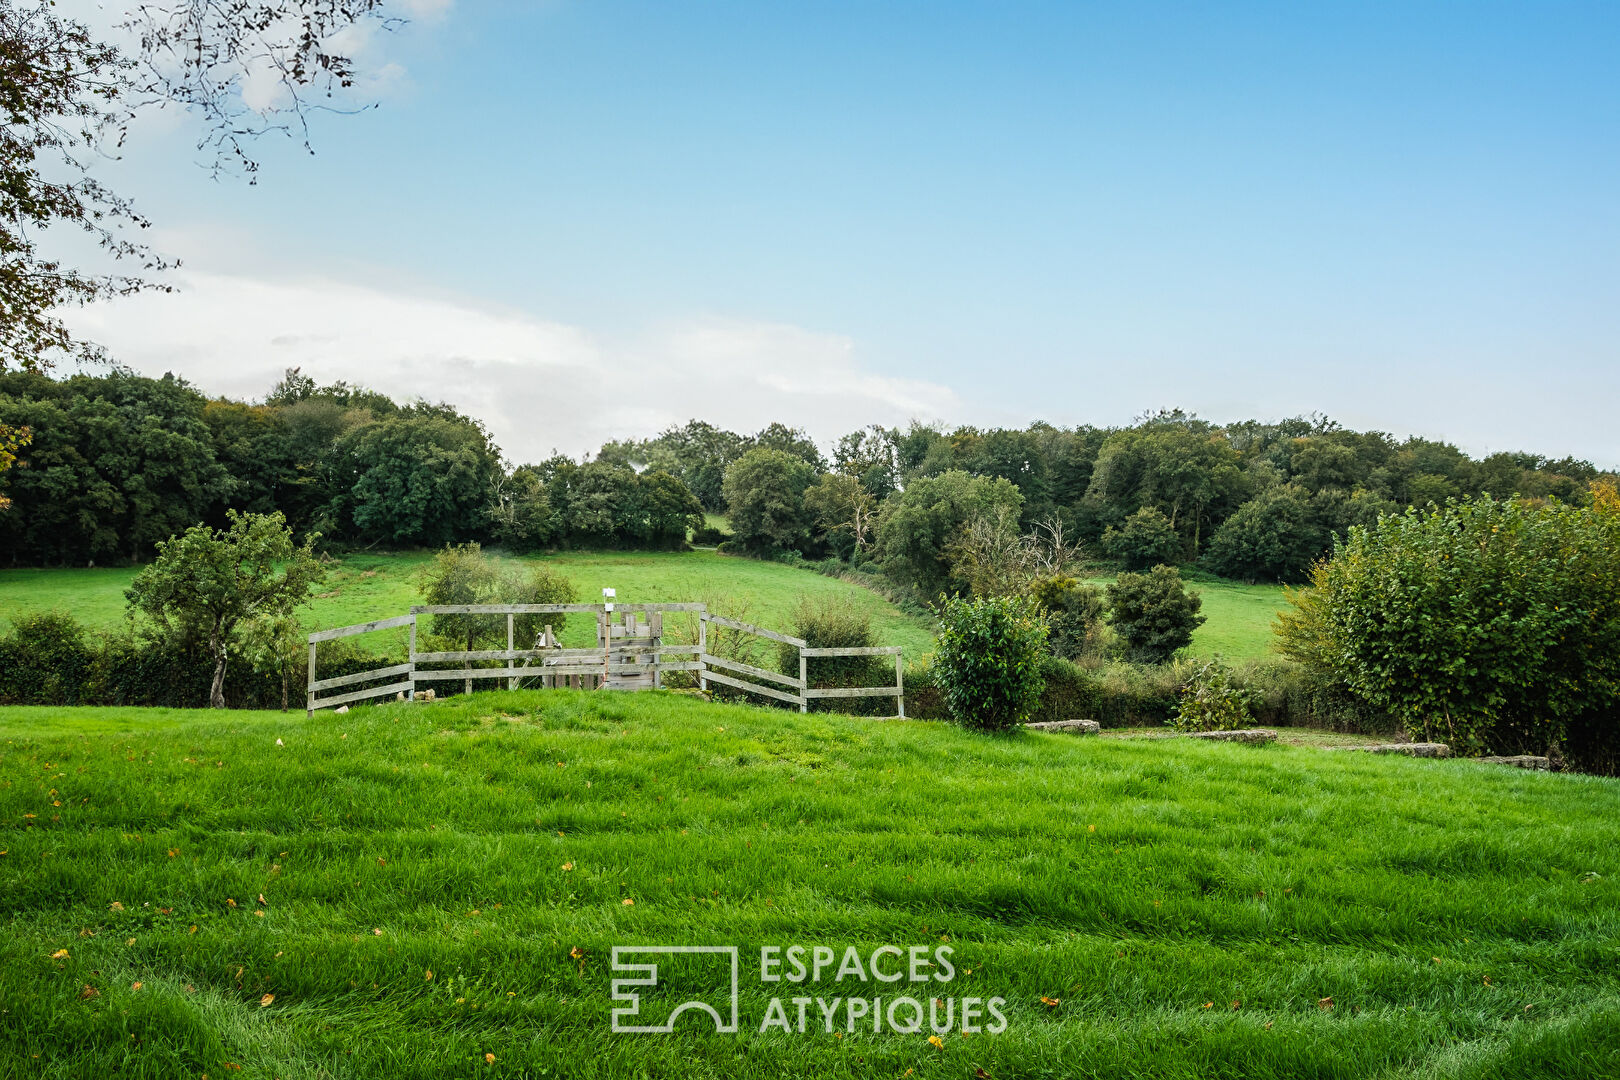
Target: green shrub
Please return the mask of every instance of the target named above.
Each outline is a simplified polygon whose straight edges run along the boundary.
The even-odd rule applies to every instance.
[[[879,645],[872,627],[870,614],[857,608],[847,596],[823,596],[801,601],[794,614],[794,634],[807,642],[809,648],[867,648]],[[894,674],[893,660],[889,657],[813,657],[806,660],[807,682],[813,688],[873,687],[893,684]],[[812,699],[809,704],[810,711],[834,711],[862,715],[893,715],[895,705],[892,698],[843,698],[839,699]],[[784,643],[778,645],[778,668],[783,674],[797,677],[800,671],[798,647]]]
[[[1143,665],[1127,663],[1112,663],[1101,669],[1096,677],[1101,686],[1096,718],[1105,727],[1128,727],[1161,725],[1167,722],[1178,704],[1180,688],[1184,679],[1183,665]]]
[[[1216,658],[1206,662],[1182,685],[1177,709],[1167,722],[1177,732],[1224,731],[1237,730],[1248,726],[1253,722],[1249,694],[1237,682],[1231,669]]]
[[[1102,699],[1102,686],[1072,661],[1049,655],[1041,661],[1040,670],[1043,687],[1034,715],[1042,721],[1081,719],[1095,719]]]
[[[1620,730],[1612,720],[1620,710],[1620,509],[1600,492],[1591,508],[1484,498],[1383,518],[1370,528],[1354,527],[1329,561],[1316,566],[1310,588],[1290,596],[1295,608],[1278,619],[1283,652],[1324,680],[1401,722],[1414,737],[1442,739],[1462,751],[1548,752],[1578,729],[1582,755],[1600,760],[1620,752]]]
[[[1202,598],[1187,591],[1177,570],[1169,565],[1159,565],[1146,574],[1124,573],[1106,591],[1111,623],[1120,640],[1126,659],[1150,663],[1163,663],[1191,643],[1192,632],[1206,620],[1199,612]]]
[[[939,644],[935,660],[936,676],[952,717],[965,726],[987,730],[1007,730],[1027,721],[1039,701],[1043,686],[1041,664],[1046,655],[1047,626],[1032,600],[1022,597],[995,597],[969,600],[953,597],[943,601],[939,616]]]
[[[1047,618],[1049,626],[1048,644],[1053,655],[1068,660],[1102,655],[1106,631],[1104,594],[1099,588],[1082,584],[1070,575],[1055,575],[1036,579],[1030,586],[1030,593]]]
[[[58,611],[23,615],[18,618],[10,635],[0,641],[0,699],[29,704],[73,705],[86,703],[83,698],[94,658],[93,649],[86,644],[84,628],[69,615]]]
[[[1127,518],[1119,526],[1106,529],[1101,538],[1103,549],[1112,558],[1118,560],[1126,571],[1133,572],[1144,571],[1156,565],[1179,562],[1184,544],[1167,517],[1153,507],[1143,507]]]

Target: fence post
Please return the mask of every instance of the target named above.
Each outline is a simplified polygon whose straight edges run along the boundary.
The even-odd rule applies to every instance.
[[[707,668],[702,656],[707,652],[707,637],[708,615],[706,610],[699,613],[699,653],[698,660],[700,665],[698,670],[700,691],[708,692],[708,682],[706,678]]]
[[[662,643],[663,615],[662,611],[654,611],[649,615],[650,642],[653,648],[651,655],[653,664],[652,683],[654,689],[660,689],[662,685],[660,665],[662,661],[662,655],[660,651]]]
[[[808,698],[806,692],[808,688],[807,667],[807,658],[804,654],[803,647],[799,647],[800,713],[808,713]]]
[[[410,666],[408,677],[410,685],[407,691],[407,701],[413,702],[416,689],[417,618],[413,612],[409,626],[409,649],[408,662]]]
[[[317,644],[312,641],[309,643],[306,718],[312,718],[314,709],[315,693],[314,685],[316,680],[316,662]]]
[[[514,648],[514,616],[510,611],[507,615],[507,649],[510,653]],[[508,689],[514,691],[517,687],[518,679],[509,675],[508,684]],[[509,656],[505,664],[509,672],[513,671],[514,661]]]
[[[903,656],[898,651],[895,655],[895,672],[897,695],[898,719],[905,720],[903,684]]]

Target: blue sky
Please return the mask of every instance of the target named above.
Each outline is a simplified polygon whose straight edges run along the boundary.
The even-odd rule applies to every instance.
[[[290,143],[265,141],[261,183],[212,182],[195,163],[195,128],[179,117],[147,122],[110,175],[156,220],[159,245],[185,259],[180,293],[86,311],[83,324],[139,369],[178,369],[211,391],[260,394],[281,365],[453,401],[485,417],[515,460],[588,449],[609,435],[645,434],[694,414],[747,430],[781,417],[826,438],[873,421],[1120,423],[1145,410],[1177,405],[1220,420],[1322,411],[1349,424],[1452,439],[1472,451],[1520,449],[1620,463],[1620,86],[1620,7],[1591,4],[658,4],[412,0],[412,24],[358,43],[377,110],[316,120],[312,158]]]

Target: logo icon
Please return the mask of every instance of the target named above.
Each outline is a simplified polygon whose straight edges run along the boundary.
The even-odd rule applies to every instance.
[[[616,1033],[672,1033],[679,1017],[690,1010],[711,1016],[717,1033],[736,1033],[739,1028],[739,955],[737,946],[614,946],[611,957],[611,968],[614,973],[631,973],[633,977],[615,978],[610,985],[612,1001],[627,1003],[613,1008],[611,1030]],[[687,988],[693,995],[670,1009],[663,1023],[636,1023],[650,1018],[642,1012],[644,992],[647,996],[649,1012],[656,1012],[661,989],[673,986]],[[700,996],[701,988],[714,986],[722,957],[727,970],[729,1016],[722,1015],[722,1010]],[[654,962],[628,963],[621,958],[640,956],[663,958]],[[660,978],[660,964],[664,966],[664,979]],[[673,996],[687,996],[675,990]]]

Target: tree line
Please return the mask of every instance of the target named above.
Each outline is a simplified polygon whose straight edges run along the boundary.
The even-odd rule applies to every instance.
[[[729,515],[734,550],[765,556],[789,553],[870,565],[921,596],[974,591],[978,575],[1039,528],[1132,570],[1192,561],[1225,576],[1254,581],[1299,581],[1349,526],[1453,496],[1552,498],[1578,504],[1600,471],[1588,462],[1508,452],[1475,459],[1445,442],[1349,430],[1321,417],[1219,425],[1176,410],[1151,414],[1124,428],[1032,426],[1022,429],[871,426],[842,436],[826,455],[806,433],[777,422],[746,435],[695,420],[644,440],[610,442],[583,462],[563,456],[513,467],[480,422],[444,404],[398,403],[384,393],[340,382],[325,386],[293,369],[257,403],[211,398],[172,374],[156,380],[120,371],[55,379],[29,371],[0,374],[0,424],[29,435],[0,486],[14,506],[0,515],[0,540],[14,565],[79,565],[150,560],[156,543],[200,522],[223,527],[227,510],[282,514],[297,535],[320,533],[325,544],[406,547],[478,541],[518,551],[573,547],[678,548],[703,527],[704,512]]]

